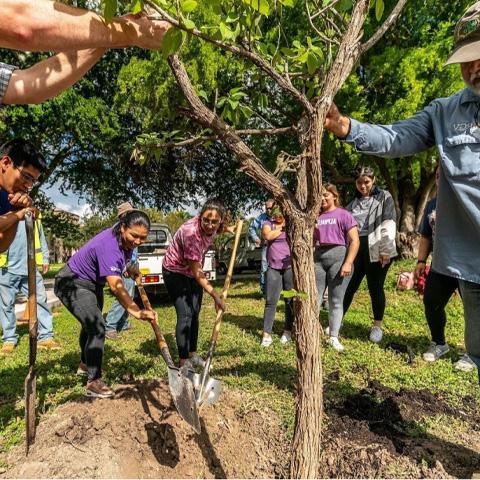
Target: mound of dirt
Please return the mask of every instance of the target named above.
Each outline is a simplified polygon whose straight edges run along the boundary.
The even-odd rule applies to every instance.
[[[324,435],[324,453],[320,476],[326,478],[382,478],[389,477],[418,478],[471,478],[472,474],[480,470],[480,445],[476,438],[476,426],[479,420],[474,402],[470,399],[466,399],[464,411],[454,408],[444,399],[426,390],[416,390],[402,389],[398,392],[382,385],[378,382],[372,380],[366,388],[348,397],[338,404],[327,406],[328,426]],[[467,439],[454,443],[430,435],[418,426],[418,420],[427,417],[434,417],[439,415],[448,415],[468,422],[472,427],[472,435]]]
[[[210,478],[285,477],[288,470],[288,445],[281,428],[271,412],[245,409],[240,395],[229,391],[223,391],[221,401],[216,406],[203,408],[201,412],[202,433],[198,435],[180,418],[171,402],[168,386],[163,382],[147,381],[121,385],[114,399],[94,400],[84,398],[73,401],[58,408],[50,415],[43,418],[38,427],[36,441],[26,459],[23,445],[13,450],[6,458],[7,464],[13,466],[0,476],[11,478]]]

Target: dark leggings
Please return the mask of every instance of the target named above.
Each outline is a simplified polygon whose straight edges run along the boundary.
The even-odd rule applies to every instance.
[[[293,289],[293,276],[291,267],[284,269],[275,269],[271,267],[268,267],[266,278],[266,301],[264,313],[264,331],[271,334],[272,332],[275,316],[277,306],[282,290],[289,290]],[[284,330],[288,331],[292,331],[294,320],[292,298],[285,298],[285,325]]]
[[[354,294],[356,293],[364,277],[367,276],[367,284],[369,292],[371,298],[373,315],[374,320],[383,320],[385,308],[385,299],[384,284],[391,262],[383,268],[380,262],[371,262],[369,257],[368,240],[367,235],[360,237],[360,248],[354,262],[354,269],[352,277],[346,291],[344,299],[344,316],[352,303]]]
[[[94,283],[89,281],[79,279],[66,264],[55,277],[55,282],[54,291],[56,295],[67,309],[80,323],[82,328],[80,332],[79,341],[81,352],[81,362],[87,365],[89,382],[102,377],[102,364],[104,351],[105,333],[105,321],[102,314],[103,304],[103,286]]]
[[[432,341],[439,345],[443,345],[446,343],[445,338],[445,327],[447,319],[446,317],[445,308],[452,295],[458,287],[458,281],[456,278],[444,275],[430,270],[426,280],[423,300],[425,309],[425,313],[427,321],[431,334]]]
[[[163,277],[166,288],[175,308],[177,317],[176,330],[176,342],[180,359],[189,359],[189,353],[197,351],[197,347],[199,327],[199,316],[202,302],[203,292],[203,288],[199,285],[195,279],[182,274],[163,269]]]

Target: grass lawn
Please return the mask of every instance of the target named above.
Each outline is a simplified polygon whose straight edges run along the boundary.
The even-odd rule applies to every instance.
[[[58,272],[65,264],[63,263],[51,263],[49,267],[49,271],[44,275],[43,276],[48,279],[53,279]]]
[[[381,384],[394,388],[427,389],[434,393],[441,393],[455,405],[464,395],[471,395],[478,401],[479,391],[476,373],[461,373],[454,370],[452,364],[463,351],[463,309],[458,295],[448,305],[447,338],[451,348],[450,353],[434,364],[428,364],[421,359],[421,354],[429,345],[428,332],[423,312],[422,300],[414,291],[398,292],[394,289],[397,272],[413,267],[413,262],[396,262],[391,268],[386,282],[387,304],[384,341],[378,346],[368,341],[371,319],[371,308],[368,294],[363,285],[346,317],[342,333],[345,352],[339,354],[327,347],[323,351],[324,376],[334,373],[341,380],[329,383],[325,395],[328,402],[360,390],[370,380],[378,380]],[[259,294],[256,279],[235,282],[229,294],[228,307],[211,373],[230,387],[247,392],[250,406],[268,406],[278,413],[288,431],[292,432],[294,423],[295,349],[293,345],[282,346],[276,334],[271,348],[263,349],[259,346],[262,328],[263,301]],[[37,362],[38,377],[37,390],[39,412],[45,412],[83,393],[83,381],[74,375],[79,361],[78,344],[79,324],[63,307],[54,312],[56,337],[63,347],[59,352],[39,352]],[[158,351],[150,325],[133,320],[133,329],[123,334],[117,342],[107,342],[104,363],[104,375],[108,383],[121,383],[124,375],[133,373],[136,379],[166,377],[166,369]],[[21,441],[24,431],[23,408],[23,385],[28,363],[28,332],[26,327],[19,327],[20,341],[19,346],[11,357],[0,359],[0,452],[5,451]],[[175,315],[173,307],[165,299],[155,303],[161,326],[171,347],[172,354],[176,355],[174,340]],[[200,353],[206,353],[215,313],[211,299],[206,295],[201,315]],[[389,342],[409,344],[417,356],[410,365],[402,355],[383,348]],[[448,419],[439,420],[423,427],[435,430],[447,430],[443,435],[448,436]],[[283,307],[279,307],[274,333],[280,335],[283,327]],[[326,314],[322,311],[322,324],[327,325]],[[113,298],[106,295],[106,310]]]

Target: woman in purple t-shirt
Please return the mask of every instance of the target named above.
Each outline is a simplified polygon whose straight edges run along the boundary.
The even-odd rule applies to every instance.
[[[174,304],[177,316],[176,333],[176,339],[181,367],[188,360],[193,367],[204,367],[204,361],[197,353],[197,347],[199,327],[199,317],[204,290],[214,299],[216,310],[225,309],[224,301],[207,279],[202,269],[204,258],[207,251],[211,246],[217,234],[227,231],[233,232],[233,227],[227,227],[228,215],[223,203],[209,198],[204,205],[199,215],[185,222],[175,234],[172,242],[168,248],[162,266],[164,282],[169,295]]]
[[[267,259],[268,267],[266,275],[266,301],[264,313],[264,319],[263,338],[261,344],[264,347],[269,347],[273,341],[272,336],[272,331],[275,318],[276,309],[282,290],[291,290],[293,287],[293,279],[291,265],[290,249],[286,239],[285,226],[285,220],[283,215],[279,208],[275,207],[271,213],[272,221],[269,220],[264,223],[262,229],[262,237],[267,243]],[[283,345],[290,341],[294,320],[292,298],[285,298],[285,324],[283,333],[280,340]]]
[[[150,220],[146,214],[135,209],[125,215],[114,227],[104,230],[90,240],[75,253],[55,278],[54,292],[64,305],[81,324],[80,338],[81,360],[76,375],[86,375],[88,379],[86,389],[86,396],[105,398],[114,396],[114,391],[102,381],[102,366],[105,337],[105,320],[102,314],[103,304],[103,290],[106,282],[113,294],[130,315],[142,320],[157,321],[157,313],[149,310],[141,310],[133,300],[124,286],[122,276],[134,250],[146,240],[150,227]]]
[[[343,316],[343,303],[344,295],[352,274],[354,260],[359,248],[359,239],[357,223],[350,212],[340,207],[339,193],[333,184],[325,184],[322,190],[322,197],[321,212],[314,231],[315,251],[315,268],[317,288],[320,302],[327,286],[328,288],[329,316],[329,326],[327,332],[329,336],[328,343],[336,350],[341,352],[344,348],[338,339]]]

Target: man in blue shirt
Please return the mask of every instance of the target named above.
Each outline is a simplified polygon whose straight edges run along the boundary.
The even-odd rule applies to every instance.
[[[5,355],[12,353],[18,342],[18,336],[16,332],[16,325],[15,304],[16,294],[20,292],[28,296],[27,246],[25,223],[22,219],[19,224],[15,237],[8,250],[0,256],[0,319],[3,332],[3,345],[0,354]],[[38,327],[38,348],[43,349],[55,350],[61,348],[53,339],[53,322],[52,315],[47,303],[47,298],[42,276],[37,269],[36,276]],[[35,229],[36,249],[35,254],[37,266],[41,268],[45,274],[49,266],[49,250],[41,222],[37,219]]]
[[[106,317],[106,331],[105,335],[106,339],[113,340],[117,339],[120,332],[130,329],[128,318],[129,315],[125,308],[115,299]],[[135,280],[125,271],[123,274],[123,279],[124,287],[132,298],[134,297],[135,287]],[[117,211],[118,219],[120,219],[129,212],[136,210],[130,202],[124,202],[117,207]],[[132,252],[130,263],[133,264],[138,263],[138,248],[135,248]]]
[[[260,287],[263,295],[265,295],[265,275],[268,268],[267,258],[266,254],[267,246],[265,242],[258,236],[257,231],[261,231],[263,225],[267,220],[271,220],[270,215],[275,203],[273,199],[268,199],[265,203],[265,212],[256,217],[249,226],[248,233],[251,240],[255,242],[256,246],[260,246],[263,245],[262,252],[262,256],[260,278]]]
[[[32,144],[21,139],[14,139],[0,146],[0,252],[6,251],[15,236],[18,222],[24,218],[26,212],[31,210],[32,202],[27,192],[36,184],[40,175],[46,168],[46,163],[43,157]]]
[[[457,278],[464,306],[465,324],[465,342],[469,356],[480,369],[480,257],[479,253],[480,233],[480,2],[476,2],[465,12],[455,28],[455,48],[446,65],[460,63],[460,69],[466,88],[450,97],[438,99],[410,118],[390,125],[375,125],[359,122],[341,114],[333,103],[324,126],[339,137],[354,145],[358,151],[383,157],[401,157],[415,154],[435,146],[439,149],[441,167],[437,200],[437,211],[441,212],[437,219],[432,268],[439,273]]]

